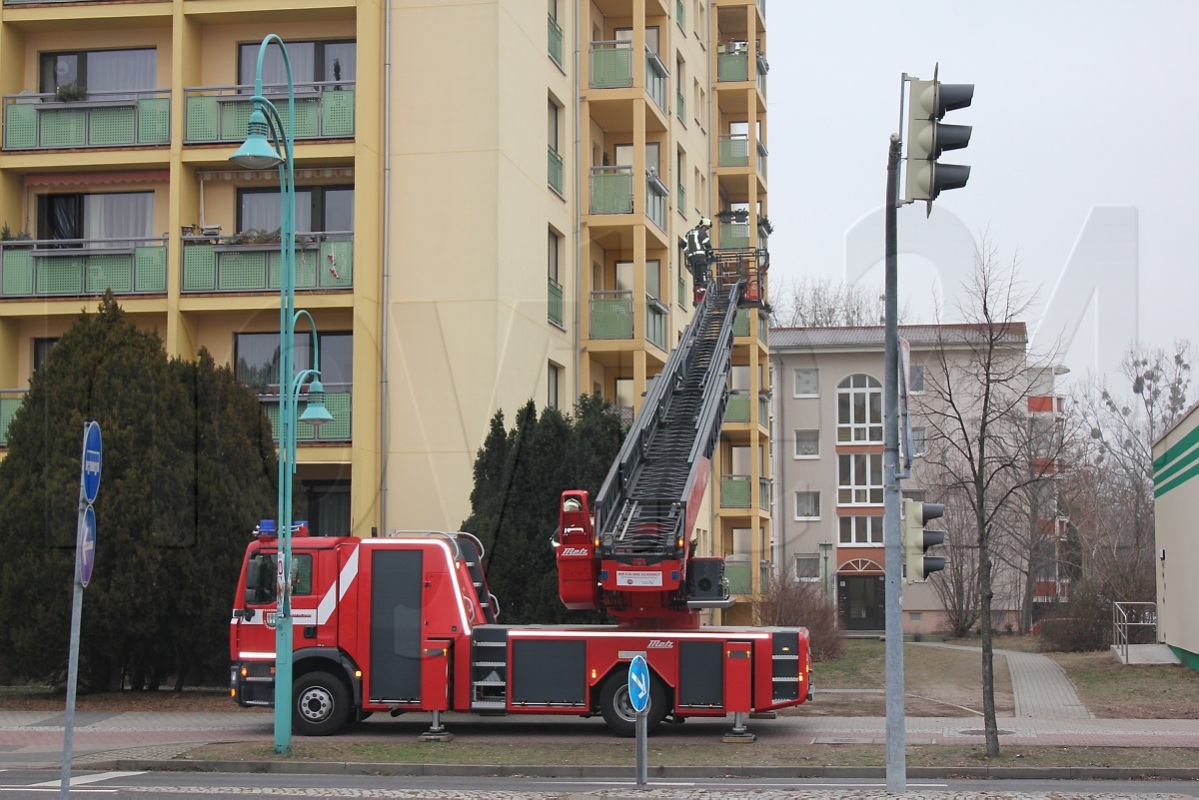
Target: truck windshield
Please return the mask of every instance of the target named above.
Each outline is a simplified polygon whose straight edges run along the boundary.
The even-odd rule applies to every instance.
[[[252,556],[247,566],[246,583],[247,594],[246,603],[259,605],[271,604],[276,601],[276,584],[277,554],[273,552],[261,552]],[[292,596],[310,595],[312,591],[312,556],[308,554],[292,554]]]

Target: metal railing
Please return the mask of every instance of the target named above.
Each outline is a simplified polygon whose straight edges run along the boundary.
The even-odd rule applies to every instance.
[[[253,109],[251,99],[253,85],[184,88],[184,143],[241,142],[245,140],[248,121]],[[296,139],[346,138],[355,136],[355,83],[351,81],[302,82],[295,85],[295,104],[294,135]],[[288,123],[286,86],[263,85],[264,94],[273,98],[285,127]],[[281,90],[283,102],[277,96]]]
[[[239,235],[221,237],[186,235],[182,237],[181,292],[189,293],[249,292],[278,291],[280,287],[280,263],[281,251],[278,237]],[[353,287],[354,248],[352,232],[315,232],[296,234],[295,285],[297,289],[318,290],[349,289]]]
[[[170,89],[141,91],[118,90],[89,92],[81,100],[59,100],[55,93],[24,93],[4,96],[4,150],[99,148],[107,147],[167,145],[170,141]]]
[[[563,29],[552,15],[548,15],[548,52],[552,59],[561,67],[563,63]]]
[[[0,298],[100,295],[110,288],[116,295],[166,292],[167,236],[156,238],[20,240],[0,242]]]
[[[564,169],[562,156],[553,145],[547,146],[548,154],[548,184],[558,195],[563,195],[563,177]]]
[[[719,137],[718,167],[744,167],[749,165],[749,143],[747,134],[724,134]]]
[[[295,435],[299,443],[316,442],[347,442],[351,440],[352,426],[352,418],[351,387],[347,384],[325,384],[324,404],[334,419],[316,427],[302,421],[298,423]],[[279,397],[277,393],[260,393],[259,397],[272,427],[272,437],[278,442],[279,424]],[[304,402],[301,396],[300,403]]]
[[[1124,664],[1129,663],[1129,645],[1143,643],[1132,640],[1144,638],[1136,636],[1137,632],[1144,629],[1151,629],[1155,632],[1157,627],[1156,602],[1113,602],[1113,644],[1118,649]],[[1156,632],[1150,639],[1156,640]]]
[[[605,41],[592,41],[590,49],[590,88],[625,88],[633,85],[632,54],[632,42],[627,40],[607,40]]]
[[[627,290],[592,291],[590,299],[590,339],[631,339],[633,335],[633,305],[632,292]]]
[[[10,424],[18,409],[23,402],[28,391],[27,389],[0,389],[0,447],[8,447],[8,436],[7,432]]]
[[[563,287],[558,281],[549,276],[548,281],[548,296],[547,294],[548,308],[547,315],[550,322],[560,326],[563,324],[564,316],[564,308]]]
[[[646,47],[646,89],[654,102],[663,113],[669,115],[667,100],[667,80],[669,73],[666,67],[657,54]]]
[[[591,168],[591,183],[590,214],[624,214],[633,212],[633,168],[629,166],[597,166]]]

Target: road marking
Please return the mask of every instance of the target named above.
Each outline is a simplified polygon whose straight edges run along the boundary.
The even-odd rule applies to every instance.
[[[71,777],[70,784],[73,787],[98,782],[115,778],[123,778],[145,774],[145,771],[112,771],[93,775],[75,776]],[[47,781],[30,785],[28,788],[51,787],[61,787],[61,779],[57,779],[52,781]]]

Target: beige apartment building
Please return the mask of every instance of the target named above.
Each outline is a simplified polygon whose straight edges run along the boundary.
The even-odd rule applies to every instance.
[[[511,414],[527,401],[570,408],[578,394],[595,391],[632,413],[693,314],[691,279],[680,259],[680,238],[703,217],[714,218],[717,248],[764,248],[768,245],[765,0],[507,0],[426,3],[353,0],[4,0],[0,5],[0,87],[4,114],[0,169],[0,218],[13,238],[0,242],[0,455],[9,419],[56,338],[109,287],[135,324],[159,331],[170,354],[193,357],[203,346],[259,392],[270,413],[278,413],[278,174],[243,170],[228,160],[245,135],[259,42],[273,32],[287,43],[296,100],[297,306],[309,310],[319,331],[322,375],[334,423],[300,430],[299,470],[315,532],[362,535],[408,528],[455,529],[468,514],[472,462],[496,410]],[[770,492],[766,401],[767,329],[762,311],[743,310],[734,351],[735,387],[701,534],[701,553],[750,553],[729,572],[740,595],[758,591],[768,553]],[[286,106],[286,80],[276,47],[263,66],[267,94]],[[295,359],[305,366],[313,356],[301,341]]]
[[[830,603],[836,604],[844,631],[881,631],[885,628],[883,509],[883,392],[884,330],[883,326],[828,328],[772,328],[773,430],[776,500],[773,544],[775,565],[799,580],[819,582]],[[939,373],[938,354],[942,349],[949,364],[965,365],[974,357],[974,325],[904,325],[898,333],[910,348],[909,377],[912,455],[911,477],[901,482],[903,496],[930,502],[946,501],[930,488],[922,459],[931,438],[928,414],[934,397],[926,391],[926,376]],[[1043,540],[1033,587],[1034,600],[1043,603],[1067,596],[1069,579],[1058,571],[1058,547],[1063,545],[1067,527],[1053,500],[1052,471],[1047,471],[1047,500],[1030,512]],[[907,584],[903,590],[903,623],[906,633],[934,632],[944,625],[944,605],[929,582]],[[1030,424],[1051,424],[1062,413],[1061,398],[1054,394],[1052,372],[1032,373],[1025,420]],[[1014,620],[1024,586],[1015,570],[1002,567],[996,570],[994,607],[1001,623]],[[1027,341],[1022,323],[1010,338],[1011,356],[1023,360]],[[931,527],[944,529],[944,522],[964,516],[961,509]],[[950,555],[943,547],[933,554]]]

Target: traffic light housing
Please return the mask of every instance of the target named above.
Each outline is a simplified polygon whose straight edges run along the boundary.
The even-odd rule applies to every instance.
[[[934,76],[933,81],[911,80],[907,143],[906,201],[925,200],[931,213],[931,204],[943,190],[961,188],[966,185],[970,172],[970,166],[937,163],[944,151],[966,148],[970,141],[971,126],[947,124],[941,122],[947,112],[967,107],[972,103],[974,84],[943,84]]]
[[[945,539],[945,532],[925,530],[925,525],[932,520],[942,517],[945,511],[945,506],[941,504],[927,503],[910,499],[903,499],[903,510],[905,573],[905,582],[909,583],[926,580],[930,573],[944,569],[946,562],[945,557],[925,555],[928,548],[943,544]]]

